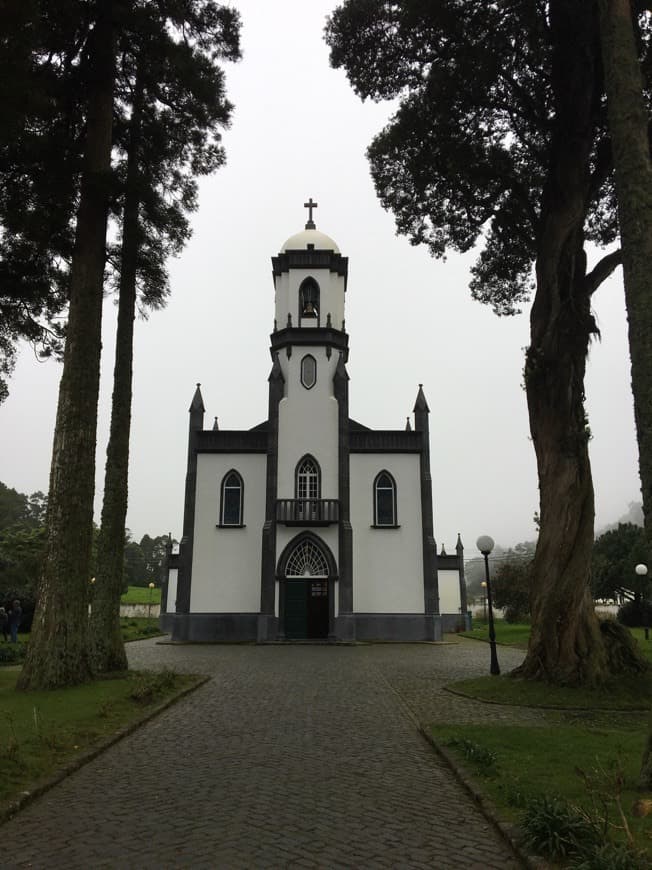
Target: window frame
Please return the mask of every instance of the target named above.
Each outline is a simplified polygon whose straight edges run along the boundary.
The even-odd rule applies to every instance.
[[[308,390],[312,389],[316,385],[317,381],[317,361],[313,354],[305,354],[302,358],[300,362],[300,381],[303,387]],[[314,379],[312,384],[308,385],[304,379],[304,362],[309,359],[313,360],[314,367]]]
[[[376,476],[373,483],[373,528],[385,529],[392,528],[399,528],[397,509],[397,488],[396,481],[392,474],[386,469],[382,469]],[[384,491],[390,491],[392,500],[392,523],[379,522],[379,513],[378,496],[381,489]],[[379,483],[382,477],[387,477],[391,485],[390,487],[379,487]]]
[[[299,493],[299,480],[302,466],[305,462],[310,461],[314,464],[316,471],[316,495],[312,496],[308,494],[305,497],[305,499],[321,500],[321,469],[319,464],[312,454],[307,453],[299,459],[295,467],[295,499],[298,500],[302,498]]]
[[[244,528],[244,481],[240,473],[236,469],[232,468],[223,477],[220,486],[220,504],[218,528]],[[224,513],[226,505],[225,493],[227,489],[239,489],[240,494],[239,500],[238,523],[224,522]],[[239,487],[231,486],[227,486],[227,482],[234,474],[239,483]]]

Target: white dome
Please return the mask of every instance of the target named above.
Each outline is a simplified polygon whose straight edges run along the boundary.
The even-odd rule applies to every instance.
[[[334,240],[325,234],[315,229],[305,229],[300,232],[290,237],[282,246],[281,251],[284,252],[291,250],[304,250],[308,248],[308,245],[312,245],[314,250],[329,250],[335,253],[340,253],[339,249]]]

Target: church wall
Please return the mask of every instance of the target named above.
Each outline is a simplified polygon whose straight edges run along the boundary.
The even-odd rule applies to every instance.
[[[190,610],[194,613],[233,613],[258,612],[260,608],[260,579],[261,531],[265,516],[266,456],[262,454],[215,454],[199,453],[198,458],[195,522]],[[243,527],[218,528],[220,504],[220,487],[225,474],[233,468],[241,475],[244,484],[243,505]]]
[[[328,313],[330,313],[333,328],[340,330],[344,319],[344,278],[333,273],[326,269],[302,269],[294,268],[289,272],[284,272],[276,278],[276,297],[275,306],[277,326],[280,330],[287,325],[288,314],[290,312],[293,326],[299,326],[299,287],[305,278],[312,277],[320,287],[320,313],[319,322],[315,319],[314,326],[326,326]],[[301,325],[308,328],[311,322],[304,319]]]
[[[295,472],[298,461],[308,452],[318,461],[321,471],[321,498],[338,498],[338,404],[333,395],[332,383],[338,356],[334,352],[328,360],[324,347],[293,347],[290,359],[284,354],[280,354],[280,363],[285,381],[286,394],[279,404],[278,469],[278,498],[295,498]],[[317,360],[317,379],[313,387],[308,390],[302,384],[300,378],[301,359],[309,353]]]
[[[424,602],[420,471],[419,454],[351,454],[350,459],[351,503],[351,521],[353,529],[353,611],[360,613],[424,613]],[[384,469],[393,476],[397,487],[397,519],[399,528],[373,529],[373,483],[378,473]]]
[[[168,580],[166,613],[174,613],[176,610],[176,602],[177,586],[178,568],[170,568],[168,572]]]
[[[443,614],[456,614],[460,612],[460,597],[459,574],[458,570],[446,570],[438,569],[439,601],[439,611]]]

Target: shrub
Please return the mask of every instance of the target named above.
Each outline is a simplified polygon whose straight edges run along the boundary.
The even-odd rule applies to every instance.
[[[24,660],[26,652],[26,645],[21,643],[16,644],[4,644],[0,645],[0,665],[10,665]]]
[[[564,859],[573,855],[582,854],[599,846],[602,839],[597,826],[578,809],[559,798],[545,796],[534,798],[527,807],[521,821],[526,846],[536,852],[554,860]]]
[[[134,681],[134,685],[128,696],[133,700],[145,704],[153,702],[160,696],[174,687],[176,679],[176,674],[171,670],[166,668],[159,672],[144,672],[138,673]]]
[[[642,600],[629,600],[619,608],[617,615],[617,620],[622,624],[628,627],[652,626],[652,604]]]

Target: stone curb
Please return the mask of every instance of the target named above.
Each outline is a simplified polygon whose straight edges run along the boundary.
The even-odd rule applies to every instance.
[[[510,846],[516,858],[529,870],[547,870],[550,866],[544,859],[538,856],[532,856],[525,853],[518,839],[516,826],[502,822],[493,803],[483,796],[474,783],[468,776],[465,770],[459,766],[456,759],[442,746],[435,741],[428,727],[421,722],[410,706],[397,689],[393,687],[382,672],[378,672],[380,677],[394,694],[406,717],[412,721],[421,737],[428,743],[443,760],[455,778],[475,802],[486,819],[499,834]]]
[[[456,779],[476,803],[487,820],[509,844],[515,854],[528,870],[547,870],[551,867],[542,857],[529,855],[523,851],[523,847],[518,838],[518,829],[516,825],[504,822],[499,819],[497,811],[493,803],[485,797],[477,787],[475,783],[458,763],[456,758],[444,747],[435,740],[428,728],[419,723],[418,730],[421,735],[444,761]]]
[[[149,711],[143,717],[133,721],[105,738],[91,749],[82,753],[69,761],[55,772],[52,776],[36,783],[32,790],[21,793],[20,797],[11,803],[5,808],[0,809],[0,826],[9,820],[29,804],[79,769],[100,755],[113,745],[128,736],[159,715],[168,708],[212,679],[210,676],[199,676],[197,682],[165,700]]]

